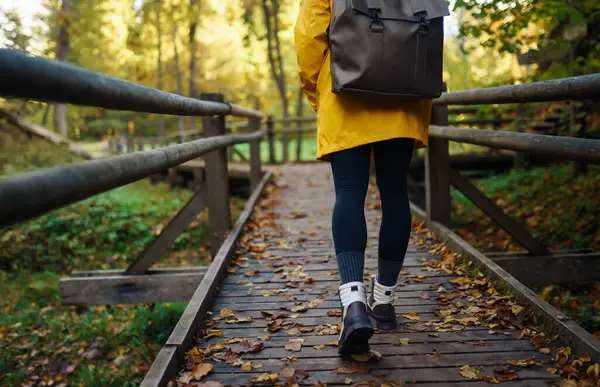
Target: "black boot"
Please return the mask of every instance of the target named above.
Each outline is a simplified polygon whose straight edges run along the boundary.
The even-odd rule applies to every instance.
[[[374,332],[368,312],[366,304],[366,296],[363,283],[359,282],[353,282],[342,285],[339,289],[340,297],[343,309],[342,318],[342,325],[338,345],[338,353],[343,356],[368,352],[370,348],[368,342]]]
[[[373,277],[372,286],[372,292],[369,298],[368,305],[371,316],[375,319],[377,328],[384,330],[392,330],[397,328],[397,320],[394,305],[393,307],[394,294],[396,286],[390,287],[381,285]]]

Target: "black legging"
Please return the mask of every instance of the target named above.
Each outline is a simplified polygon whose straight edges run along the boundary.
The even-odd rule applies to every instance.
[[[364,204],[368,189],[371,153],[374,152],[377,185],[379,189],[382,203],[382,219],[379,240],[379,258],[389,261],[403,261],[406,251],[411,230],[411,216],[407,188],[407,174],[414,146],[414,139],[399,138],[361,146],[330,154],[336,195],[332,228],[336,255],[347,252],[365,252],[367,238],[367,229],[364,211]]]

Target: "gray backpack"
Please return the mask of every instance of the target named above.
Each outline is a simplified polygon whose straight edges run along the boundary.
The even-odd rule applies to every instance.
[[[445,0],[334,0],[331,21],[328,32],[331,61],[332,86],[333,92],[340,95],[391,101],[414,99],[431,99],[439,97],[442,92],[442,69],[444,32],[443,17],[450,14]]]

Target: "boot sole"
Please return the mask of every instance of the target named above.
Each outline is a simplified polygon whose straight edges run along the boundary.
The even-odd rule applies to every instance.
[[[375,333],[370,320],[366,315],[362,318],[358,319],[348,326],[344,326],[345,337],[340,338],[338,345],[338,354],[344,356],[354,354],[360,354],[370,351],[369,340],[373,335]]]

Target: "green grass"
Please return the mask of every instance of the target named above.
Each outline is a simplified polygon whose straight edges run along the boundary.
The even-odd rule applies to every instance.
[[[102,269],[126,267],[153,237],[185,203],[192,194],[188,191],[170,188],[165,185],[152,185],[146,181],[140,181],[50,213],[29,222],[0,231],[0,291],[3,296],[0,300],[0,385],[12,386],[30,383],[37,386],[43,380],[82,386],[137,386],[162,345],[174,327],[185,307],[185,303],[127,306],[102,306],[80,309],[61,305],[58,284],[59,278],[74,269]],[[177,266],[203,264],[207,261],[209,247],[207,243],[207,217],[204,211],[174,243],[161,259],[159,266]],[[232,216],[238,217],[244,202],[235,198],[232,202]]]
[[[317,150],[316,137],[312,135],[311,137],[303,138],[302,143],[301,161],[314,161],[316,158]],[[290,139],[288,147],[289,160],[295,162],[297,159],[297,141]],[[261,160],[265,163],[269,162],[270,155],[269,152],[269,145],[267,141],[261,141]],[[276,141],[274,146],[276,161],[280,163],[283,159],[283,145],[281,141]],[[234,147],[241,152],[248,160],[249,157],[249,144],[239,144]],[[234,157],[234,161],[242,161],[236,154]]]

